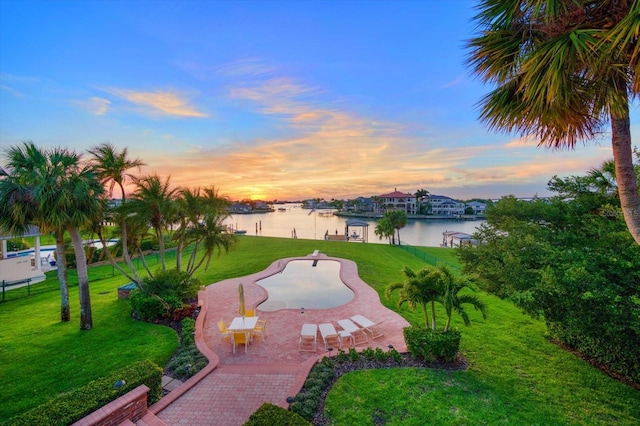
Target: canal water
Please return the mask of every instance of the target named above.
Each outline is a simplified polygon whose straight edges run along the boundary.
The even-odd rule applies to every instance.
[[[247,235],[324,240],[326,233],[344,235],[347,218],[335,216],[328,210],[317,210],[312,212],[308,209],[301,208],[299,204],[275,205],[276,211],[267,213],[245,214],[232,215],[224,224],[237,230],[245,231]],[[400,230],[400,236],[402,243],[416,246],[428,246],[439,247],[443,241],[443,231],[455,231],[473,234],[483,221],[437,220],[409,220],[406,226]],[[364,218],[357,218],[368,223],[368,243],[389,244],[387,239],[379,239],[374,232],[376,224],[376,220]],[[350,227],[349,232],[357,232],[360,238],[364,235],[361,227]]]

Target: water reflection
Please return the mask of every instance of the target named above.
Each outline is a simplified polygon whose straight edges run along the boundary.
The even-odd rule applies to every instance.
[[[258,281],[257,284],[265,288],[269,295],[267,300],[257,307],[262,311],[273,311],[281,309],[325,309],[340,306],[353,299],[354,293],[339,278],[340,262],[329,260],[293,260],[288,263],[282,272]]]
[[[295,232],[296,238],[323,240],[325,233],[333,234],[337,233],[344,234],[346,218],[331,215],[328,211],[319,210],[309,214],[309,210],[300,208],[299,204],[285,204],[282,211],[276,211],[271,213],[259,214],[236,215],[227,220],[225,224],[236,229],[245,230],[247,235],[292,238]],[[403,243],[418,246],[432,246],[437,247],[441,245],[444,231],[455,231],[473,234],[483,221],[437,220],[409,220],[405,228],[400,229],[400,237]],[[381,240],[373,233],[377,223],[374,219],[359,218],[369,223],[368,236],[368,243],[389,244],[386,239]],[[361,233],[359,228],[353,228],[349,230]]]

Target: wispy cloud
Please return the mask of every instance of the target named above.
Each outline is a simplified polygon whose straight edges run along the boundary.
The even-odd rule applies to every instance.
[[[216,67],[215,70],[219,75],[227,77],[259,77],[267,75],[273,75],[277,69],[274,65],[269,64],[258,58],[244,58]]]
[[[25,94],[14,88],[3,84],[4,85],[0,85],[0,89],[9,93],[16,97],[21,98],[25,97]]]
[[[188,100],[185,95],[176,92],[164,91],[146,92],[127,89],[107,88],[103,90],[121,98],[142,108],[144,112],[155,115],[159,114],[182,117],[207,117],[208,114],[198,111],[194,106],[190,105]]]
[[[77,102],[80,106],[90,112],[91,114],[101,116],[106,114],[110,104],[111,106],[111,101],[107,99],[99,97],[91,97],[89,100]]]

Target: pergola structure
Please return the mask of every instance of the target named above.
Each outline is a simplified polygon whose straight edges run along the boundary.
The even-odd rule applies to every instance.
[[[368,242],[368,229],[369,223],[365,221],[357,219],[346,219],[345,235],[348,241],[355,241]],[[361,232],[358,234],[355,230],[350,233],[350,228],[358,228]]]

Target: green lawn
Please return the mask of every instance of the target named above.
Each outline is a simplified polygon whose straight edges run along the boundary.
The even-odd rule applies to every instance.
[[[581,360],[546,341],[544,325],[525,316],[510,304],[488,295],[482,295],[489,306],[489,317],[486,322],[472,311],[473,327],[462,328],[462,349],[471,366],[466,371],[446,372],[427,370],[389,370],[351,373],[339,381],[330,393],[327,402],[329,413],[338,425],[373,424],[375,419],[383,419],[389,424],[638,424],[640,420],[640,393],[604,375]],[[0,334],[0,420],[20,413],[56,395],[94,379],[133,361],[148,358],[161,365],[167,361],[177,346],[177,337],[171,329],[130,320],[128,302],[117,300],[117,287],[127,280],[113,273],[111,266],[90,268],[94,323],[94,330],[79,332],[77,289],[72,287],[72,323],[59,323],[59,294],[52,290],[0,304],[0,321],[3,325]],[[236,250],[213,259],[210,269],[199,276],[207,284],[256,272],[282,257],[303,256],[317,249],[328,255],[352,259],[357,263],[361,277],[383,295],[385,285],[402,279],[402,268],[406,265],[417,271],[424,263],[419,258],[395,247],[378,244],[363,244],[242,236]],[[429,253],[449,262],[454,261],[450,249],[428,249]],[[421,312],[398,311],[412,323],[421,321]],[[39,286],[55,288],[57,280],[51,278]],[[395,303],[382,297],[383,303],[397,311]]]

